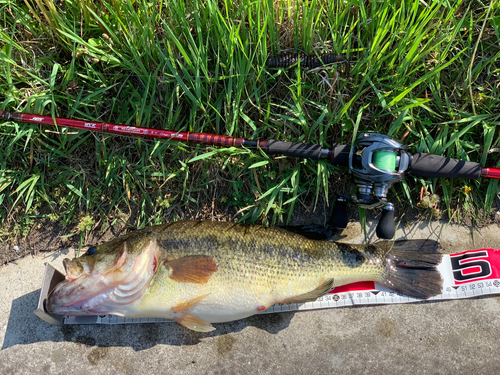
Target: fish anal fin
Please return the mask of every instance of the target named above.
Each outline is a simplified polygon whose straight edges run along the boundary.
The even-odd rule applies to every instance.
[[[322,283],[315,289],[307,293],[288,298],[278,302],[281,303],[302,303],[314,301],[325,294],[331,289],[333,288],[334,280],[332,277],[332,279],[328,279]]]
[[[206,294],[189,300],[187,300],[177,304],[171,309],[174,313],[178,313],[186,310],[194,306],[209,295],[210,294]]]
[[[210,332],[216,329],[209,322],[194,316],[188,315],[183,316],[175,319],[176,322],[189,329],[198,332]]]
[[[179,282],[183,282],[203,284],[208,282],[211,277],[217,270],[217,264],[212,256],[186,256],[169,261],[165,261],[165,265],[170,268],[170,272],[169,277],[173,280]]]

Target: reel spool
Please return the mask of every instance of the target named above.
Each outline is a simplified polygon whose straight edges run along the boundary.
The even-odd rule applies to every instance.
[[[360,135],[353,145],[349,159],[349,171],[354,177],[358,192],[354,195],[339,198],[332,214],[331,226],[344,229],[347,225],[347,214],[344,213],[346,204],[349,201],[365,209],[383,208],[382,216],[377,226],[376,233],[379,238],[392,239],[395,233],[394,212],[394,205],[387,200],[387,195],[391,186],[404,178],[404,174],[409,167],[412,156],[407,152],[408,147],[397,140],[385,135],[374,133],[365,133]]]

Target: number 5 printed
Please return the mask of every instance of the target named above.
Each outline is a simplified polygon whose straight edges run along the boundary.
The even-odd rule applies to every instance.
[[[488,257],[488,251],[479,251],[477,252],[452,255],[450,256],[453,272],[454,279],[459,282],[476,280],[490,276],[492,273],[490,262],[484,259],[477,259]]]

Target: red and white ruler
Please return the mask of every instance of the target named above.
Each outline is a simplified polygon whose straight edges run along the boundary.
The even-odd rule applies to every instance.
[[[448,255],[443,255],[443,259],[438,268],[444,279],[442,293],[429,299],[431,301],[467,298],[488,295],[500,294],[500,250],[490,249],[481,249]],[[417,302],[421,300],[396,293],[374,282],[360,282],[335,288],[327,294],[314,301],[300,304],[277,304],[262,313],[275,313],[352,306],[390,304]],[[69,316],[63,318],[62,324],[112,324],[162,322],[170,320],[155,318],[126,318],[109,315],[102,316]]]

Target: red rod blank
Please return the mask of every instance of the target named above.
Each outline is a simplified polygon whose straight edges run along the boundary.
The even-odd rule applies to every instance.
[[[227,136],[204,133],[184,132],[180,132],[148,128],[115,124],[103,122],[99,123],[95,122],[61,118],[53,118],[49,116],[38,115],[19,113],[9,113],[4,111],[0,111],[0,117],[16,120],[21,122],[38,124],[56,126],[64,126],[77,129],[88,130],[125,135],[130,135],[151,138],[163,139],[180,141],[192,143],[198,143],[217,146],[244,146],[246,139]],[[258,141],[256,146],[266,149],[267,145],[267,141]]]
[[[500,169],[496,168],[487,168],[483,167],[481,171],[481,177],[488,178],[500,179]]]

